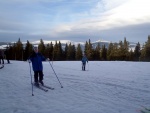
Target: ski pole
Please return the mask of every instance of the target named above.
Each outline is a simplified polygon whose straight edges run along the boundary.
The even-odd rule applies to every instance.
[[[49,63],[53,71],[57,78],[57,79],[59,82],[61,86],[62,89],[63,87],[57,75],[54,70],[52,65],[51,64],[49,60]]]
[[[32,91],[32,96],[34,96],[33,92],[33,88],[32,77],[31,70],[31,66],[29,62],[30,72],[31,79]]]

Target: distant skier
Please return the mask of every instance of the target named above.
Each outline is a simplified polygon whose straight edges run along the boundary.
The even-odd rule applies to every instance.
[[[84,54],[82,58],[82,70],[85,71],[86,61],[88,64],[88,60],[85,54]]]
[[[8,46],[5,52],[4,51],[6,58],[8,64],[11,62],[9,60],[10,56],[8,48]]]
[[[33,47],[33,52],[31,56],[29,58],[29,63],[33,62],[32,63],[32,67],[34,72],[34,81],[36,86],[40,86],[39,85],[40,82],[43,86],[44,85],[43,80],[43,66],[42,61],[45,61],[46,59],[41,53],[38,52],[38,47]],[[49,58],[47,59],[48,60],[49,60]]]
[[[4,52],[1,48],[0,51],[0,65],[1,63],[1,59],[2,61],[3,66],[4,64]]]

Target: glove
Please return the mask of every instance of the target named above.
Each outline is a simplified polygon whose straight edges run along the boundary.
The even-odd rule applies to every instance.
[[[31,60],[29,59],[28,58],[28,62],[31,63]]]
[[[48,59],[47,57],[46,61],[50,61],[49,57]]]

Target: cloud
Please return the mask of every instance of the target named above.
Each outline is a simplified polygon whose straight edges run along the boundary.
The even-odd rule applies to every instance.
[[[150,1],[148,0],[128,0],[124,3],[118,3],[118,0],[116,0],[116,2],[117,4],[114,3],[114,5],[112,4],[112,0],[106,1],[108,0],[103,0],[102,3],[101,1],[99,6],[98,4],[98,8],[92,9],[91,12],[92,18],[87,19],[86,22],[87,23],[82,24],[83,26],[91,28],[97,28],[101,30],[101,29],[119,27],[123,26],[139,24],[144,23],[149,23],[150,17],[150,11],[149,13],[150,8],[148,4],[150,4]],[[99,10],[100,8],[101,6],[103,10],[103,12],[100,10]],[[100,11],[97,14],[97,15],[94,13]],[[104,4],[106,5],[101,5]],[[85,21],[84,19],[83,21]],[[119,4],[121,5],[118,5]]]
[[[149,25],[150,15],[150,11],[149,13],[150,7],[149,8],[150,0],[92,0],[88,0],[84,1],[78,0],[70,1],[72,0],[21,0],[23,1],[17,0],[13,0],[11,1],[1,1],[0,8],[1,12],[0,13],[0,33],[9,38],[8,33],[11,36],[15,37],[15,33],[17,38],[19,36],[25,37],[36,38],[42,37],[52,39],[52,38],[59,39],[64,38],[80,39],[84,40],[90,35],[94,37],[102,36],[106,36],[107,32],[112,31],[118,30],[122,28],[126,28],[132,26],[136,26],[140,29],[139,25]],[[144,32],[145,28],[144,26],[140,31]],[[137,30],[131,32],[135,32],[135,36],[137,31]],[[103,32],[103,35],[99,34]],[[81,36],[83,38],[77,38]],[[128,31],[129,35],[131,33]]]
[[[136,25],[140,24],[149,23],[150,17],[150,11],[149,13],[150,8],[148,4],[150,4],[150,1],[148,0],[127,0],[125,3],[124,0],[120,1],[121,0],[115,0],[114,4],[113,3],[114,0],[103,0],[97,4],[95,8],[91,9],[91,10],[88,16],[85,16],[88,18],[83,18],[83,19],[77,22],[74,22],[63,27],[61,25],[61,29],[58,27],[56,32],[57,34],[57,31],[62,32],[60,31],[65,32],[75,31],[90,30],[100,30],[113,29],[119,27],[123,27],[131,25]],[[69,31],[68,30],[66,31],[66,26]],[[86,14],[88,14],[87,12]]]

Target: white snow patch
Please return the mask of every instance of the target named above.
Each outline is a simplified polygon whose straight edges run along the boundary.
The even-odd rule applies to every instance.
[[[3,113],[137,113],[142,107],[140,106],[150,106],[150,73],[149,66],[150,68],[150,63],[144,62],[122,62],[114,61],[110,62],[100,61],[90,61],[87,65],[87,71],[81,71],[81,61],[53,61],[53,67],[58,77],[64,88],[61,88],[59,83],[53,71],[50,66],[49,62],[43,62],[44,70],[44,83],[55,88],[55,90],[49,90],[48,92],[44,92],[36,88],[33,89],[34,96],[32,96],[31,78],[29,65],[28,62],[16,61],[9,61],[13,64],[5,64],[4,68],[0,70],[0,112]],[[32,75],[33,77],[33,70]]]

